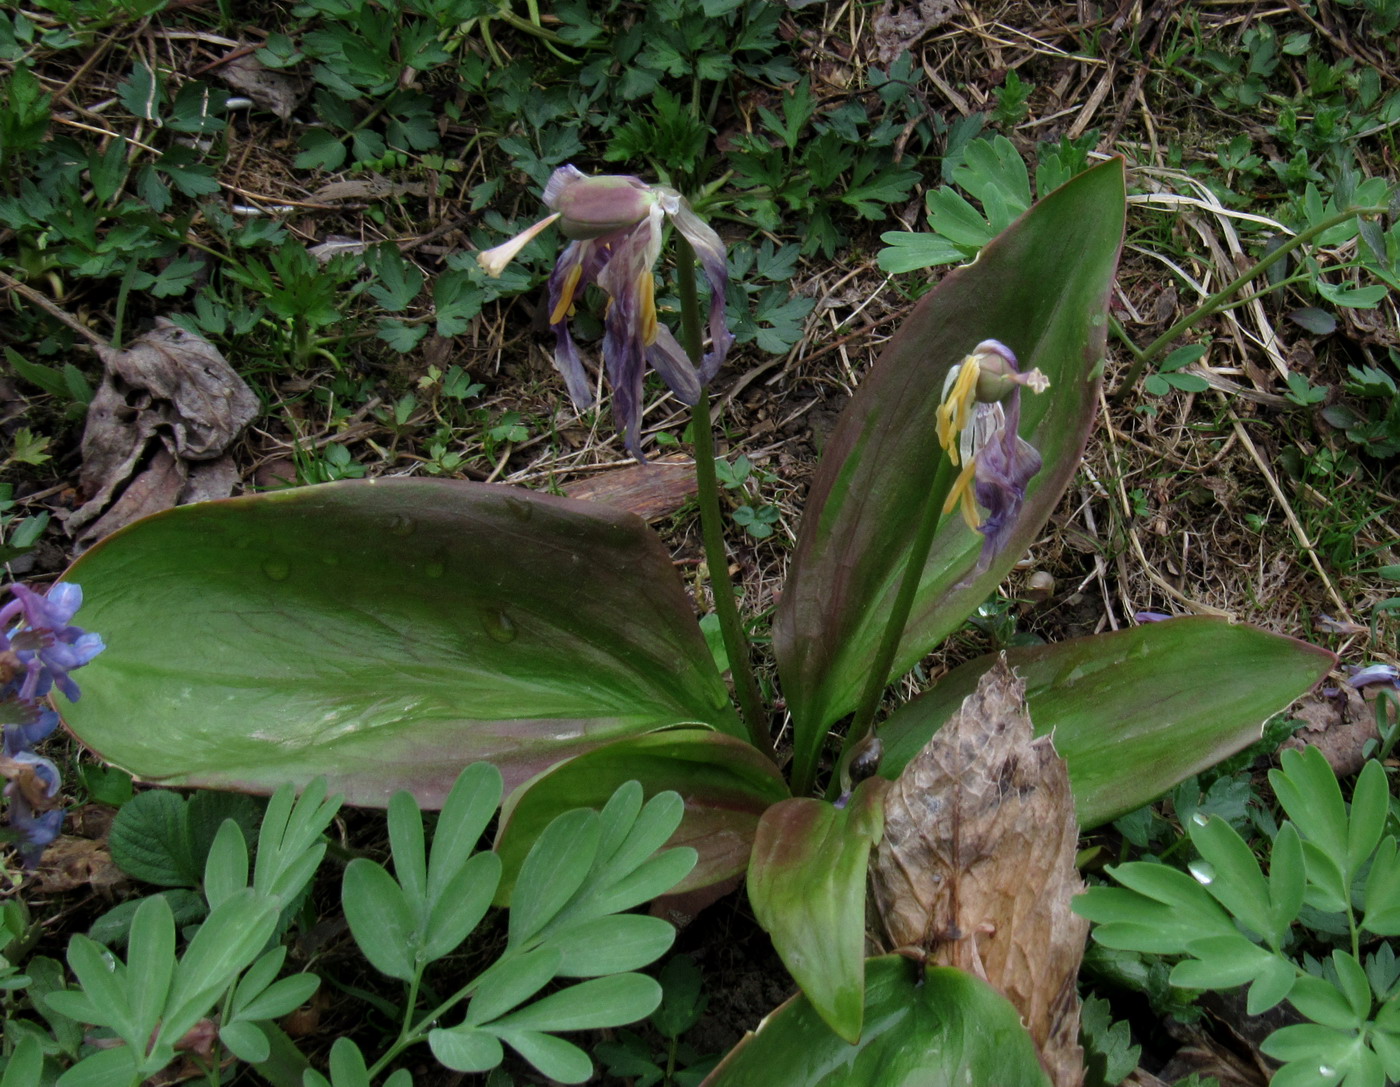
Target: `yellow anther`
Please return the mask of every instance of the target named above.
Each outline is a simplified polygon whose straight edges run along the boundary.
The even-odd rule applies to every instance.
[[[572,309],[576,290],[582,274],[582,262],[572,264],[566,273],[559,299],[551,313],[549,323],[553,325],[558,324]]]
[[[959,437],[968,424],[973,409],[980,368],[976,356],[968,356],[961,363],[952,387],[936,410],[936,427],[938,440],[954,465],[960,464]]]
[[[961,504],[961,513],[966,524],[972,529],[977,529],[983,521],[975,503],[975,464],[969,459],[950,489],[942,511],[944,515],[952,511],[955,505]]]
[[[643,345],[650,346],[655,343],[658,333],[658,319],[655,306],[654,287],[654,280],[650,269],[646,269],[638,276],[638,290],[640,301],[639,319]]]

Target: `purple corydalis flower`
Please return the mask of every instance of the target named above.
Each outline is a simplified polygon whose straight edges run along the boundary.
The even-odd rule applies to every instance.
[[[944,386],[944,398],[936,412],[938,440],[953,464],[962,468],[951,488],[943,510],[944,514],[959,506],[965,523],[985,536],[976,569],[983,571],[1003,548],[1023,506],[1027,485],[1043,466],[1039,453],[1017,434],[1020,417],[1020,393],[1023,386],[1039,394],[1049,387],[1049,382],[1038,369],[1021,374],[1013,351],[998,341],[987,339],[978,344],[968,356],[950,370]]]
[[[80,586],[59,582],[44,597],[22,585],[9,586],[13,599],[0,610],[0,676],[9,679],[4,673],[22,671],[26,675],[15,693],[20,700],[33,700],[46,696],[52,686],[56,686],[72,701],[78,701],[80,691],[68,673],[91,661],[104,647],[101,637],[69,623],[83,601]],[[19,617],[23,624],[15,630],[6,630]]]
[[[58,726],[58,714],[40,701],[56,685],[72,702],[79,698],[79,688],[68,673],[90,662],[104,648],[101,638],[70,623],[83,600],[79,586],[61,582],[42,595],[20,585],[9,586],[12,599],[0,609],[0,723],[3,727],[3,749],[0,753],[0,774],[6,781],[3,792],[8,804],[8,822],[21,836],[20,852],[25,868],[35,868],[45,848],[58,836],[64,816],[59,797],[61,777],[55,764],[32,753],[32,748],[51,734]]]
[[[3,792],[9,803],[9,823],[21,836],[20,854],[24,866],[29,869],[35,868],[45,848],[57,838],[65,815],[57,800],[62,779],[56,766],[49,760],[28,752],[19,753],[0,757],[0,767],[8,780]]]
[[[567,324],[582,289],[594,283],[608,295],[602,351],[613,393],[614,413],[628,450],[640,460],[640,425],[643,376],[648,365],[657,371],[676,396],[687,405],[697,403],[702,388],[720,368],[734,340],[723,315],[727,271],[725,248],[717,234],[694,214],[682,196],[670,187],[649,185],[634,177],[618,175],[587,177],[570,164],[553,171],[542,197],[553,213],[504,244],[478,254],[478,262],[489,275],[498,275],[529,241],[556,220],[569,243],[560,256],[549,280],[549,323],[556,336],[555,364],[564,378],[573,403],[581,410],[593,404],[593,388]],[[697,370],[669,329],[657,319],[653,267],[660,253],[663,223],[668,217],[695,250],[710,289],[709,330],[711,347]]]
[[[1370,685],[1385,684],[1400,689],[1400,669],[1387,664],[1375,664],[1365,667],[1353,668],[1352,673],[1346,681],[1348,685],[1356,689],[1360,689]]]

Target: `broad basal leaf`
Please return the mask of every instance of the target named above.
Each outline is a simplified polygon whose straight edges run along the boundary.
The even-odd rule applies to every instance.
[[[1037,1059],[1035,1048],[1014,1007],[985,982],[952,967],[931,967],[921,975],[915,963],[899,955],[892,955],[868,960],[864,1019],[867,1027],[859,1044],[853,1046],[831,1031],[801,993],[766,1018],[756,1033],[749,1034],[702,1083],[702,1087],[914,1087],[1051,1087]]]
[[[380,805],[405,788],[425,807],[439,806],[463,765],[486,760],[499,766],[508,788],[563,760],[622,737],[682,723],[698,723],[738,734],[740,727],[667,554],[641,520],[606,508],[513,489],[461,482],[399,479],[340,483],[182,507],[136,523],[87,552],[67,575],[84,586],[83,623],[104,636],[108,649],[84,673],[83,700],[66,711],[71,730],[103,757],[150,781],[266,791],[321,775],[353,802]]]
[[[755,916],[771,937],[790,974],[827,1024],[848,1042],[855,1043],[861,1037],[864,979],[867,863],[872,845],[879,841],[883,823],[883,797],[889,783],[878,777],[861,782],[843,809],[813,798],[791,798],[769,808],[760,820],[748,876],[748,889]]]
[[[1045,466],[1029,485],[1026,504],[1005,549],[985,572],[967,581],[983,539],[951,515],[936,536],[891,675],[903,672],[954,628],[987,596],[1039,531],[1077,467],[1091,425],[1105,347],[1108,296],[1121,244],[1126,202],[1122,160],[1113,160],[1076,177],[1033,207],[985,248],[974,263],[949,273],[917,306],[867,375],[829,442],[803,518],[789,578],[776,613],[774,640],[786,697],[794,718],[794,792],[807,792],[827,727],[853,708],[892,604],[916,526],[943,456],[935,436],[935,414],[949,370],[985,338],[999,339],[1016,353],[1023,372],[1037,366],[1051,381],[1047,393],[1023,396],[1021,434],[1040,450]]]
[[[1308,644],[1216,618],[1189,617],[1051,645],[1006,650],[1006,659],[1026,684],[1026,696],[1038,736],[1053,732],[1056,749],[1068,764],[1080,827],[1091,828],[1144,805],[1182,780],[1257,741],[1263,722],[1317,683],[1335,665],[1335,655]],[[893,778],[955,711],[996,658],[990,654],[954,670],[931,691],[899,708],[880,729],[885,751],[879,773]]]

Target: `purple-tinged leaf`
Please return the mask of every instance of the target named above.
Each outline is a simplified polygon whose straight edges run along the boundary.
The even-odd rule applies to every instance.
[[[1043,454],[1044,468],[1029,484],[1024,508],[1002,551],[984,572],[969,579],[983,540],[953,515],[936,536],[890,678],[906,670],[959,624],[992,590],[1037,535],[1078,465],[1093,419],[1105,348],[1108,298],[1122,239],[1126,200],[1123,162],[1117,158],[1085,172],[1044,198],[984,248],[974,263],[949,273],[922,299],[867,375],[829,442],[803,518],[791,571],[775,619],[774,644],[794,725],[794,791],[808,789],[828,726],[854,707],[896,593],[921,513],[943,456],[935,435],[935,415],[948,371],[985,338],[997,339],[1014,350],[1023,373],[1038,367],[1051,381],[1047,393],[1023,396],[1020,433]]]
[[[1146,804],[1181,781],[1259,740],[1262,723],[1320,681],[1336,663],[1334,654],[1300,641],[1211,617],[1188,617],[1042,646],[1007,649],[1006,659],[1026,684],[1026,695],[1037,736],[1053,732],[1055,748],[1068,765],[1080,827],[1091,828]],[[961,704],[996,658],[994,653],[965,664],[942,679],[934,689],[896,710],[879,730],[885,749],[879,774],[894,778]]]
[[[427,808],[440,805],[463,766],[483,760],[499,766],[508,789],[559,762],[617,739],[683,723],[700,723],[737,734],[742,731],[668,555],[639,518],[603,507],[509,488],[462,482],[397,479],[332,484],[183,507],[138,522],[93,548],[72,568],[86,590],[84,618],[105,635],[110,649],[89,666],[83,700],[65,714],[73,732],[100,755],[149,781],[263,791],[322,775],[352,803],[382,804],[403,788]]]
[[[802,993],[769,1015],[756,1032],[748,1034],[705,1079],[700,1087],[890,1087],[897,1084],[924,1087],[1050,1087],[1050,1081],[1039,1062],[1033,1041],[1012,1004],[985,982],[952,967],[930,967],[920,979],[915,963],[898,954],[869,959],[866,970],[865,1031],[859,1043],[851,1046],[828,1027]]]
[[[863,1025],[867,862],[872,845],[879,841],[883,828],[883,798],[890,782],[873,777],[859,784],[843,810],[815,798],[792,798],[768,808],[759,824],[748,875],[748,892],[757,920],[768,932],[787,969],[823,1020],[849,1044],[859,1042]]]
[[[770,806],[790,796],[777,767],[748,743],[708,730],[678,728],[614,742],[557,766],[517,789],[504,803],[496,846],[505,868],[496,900],[506,902],[528,850],[546,826],[560,813],[578,808],[602,808],[619,785],[638,780],[647,798],[669,789],[681,794],[686,803],[682,824],[666,845],[694,847],[700,858],[680,885],[660,887],[655,893],[683,893],[717,884],[746,871],[759,819]]]

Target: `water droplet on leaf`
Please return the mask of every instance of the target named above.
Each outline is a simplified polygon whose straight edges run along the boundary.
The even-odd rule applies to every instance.
[[[1204,886],[1210,885],[1216,876],[1213,866],[1206,861],[1197,859],[1188,864],[1188,869],[1196,880]]]
[[[403,514],[396,514],[387,519],[386,528],[393,536],[406,537],[412,534],[416,528],[416,524],[412,518]]]
[[[504,644],[514,640],[517,633],[514,622],[503,611],[495,610],[488,610],[482,618],[482,626],[489,637],[496,642]]]
[[[290,564],[283,558],[273,558],[265,561],[262,565],[263,572],[271,581],[284,581],[290,576]]]
[[[1198,811],[1192,815],[1192,821],[1199,826],[1205,826],[1209,821],[1208,816],[1202,812]]]

